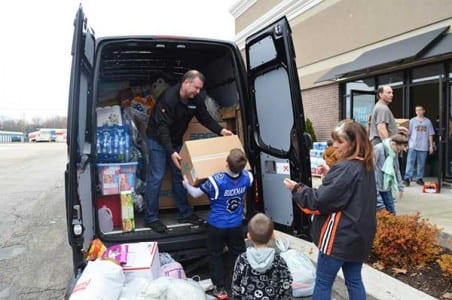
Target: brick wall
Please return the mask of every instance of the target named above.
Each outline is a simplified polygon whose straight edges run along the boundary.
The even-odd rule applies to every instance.
[[[333,84],[302,90],[302,96],[305,115],[308,118],[312,121],[313,127],[318,141],[325,141],[330,138],[331,132],[337,124],[339,120],[339,111],[340,107],[339,92],[339,84],[335,83]]]

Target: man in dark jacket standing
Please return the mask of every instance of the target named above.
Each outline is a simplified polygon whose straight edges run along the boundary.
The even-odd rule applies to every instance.
[[[231,131],[221,127],[210,115],[207,110],[200,92],[203,87],[205,79],[203,74],[195,70],[189,70],[182,78],[180,83],[169,88],[160,96],[149,120],[147,132],[148,138],[147,143],[149,151],[149,170],[146,183],[145,212],[145,224],[155,231],[161,233],[166,232],[166,226],[160,221],[158,213],[159,209],[159,193],[167,165],[171,167],[172,175],[173,190],[175,197],[175,202],[179,212],[179,222],[198,224],[202,221],[194,213],[187,200],[187,193],[182,184],[182,179],[179,152],[183,144],[182,137],[194,115],[200,123],[213,132],[220,135],[232,135]]]

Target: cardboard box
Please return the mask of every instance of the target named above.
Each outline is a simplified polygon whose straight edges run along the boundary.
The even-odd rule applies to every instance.
[[[122,191],[120,194],[121,210],[122,228],[123,232],[129,232],[134,230],[135,228],[134,213],[134,207],[132,193],[131,191]]]
[[[151,280],[158,278],[160,273],[160,267],[159,254],[157,242],[142,242],[138,243],[128,243],[127,246],[128,246],[127,261],[123,266],[123,270],[127,281],[137,277],[145,278]]]
[[[119,194],[121,190],[122,191],[129,190],[134,190],[135,182],[136,170],[138,163],[136,162],[131,162],[127,163],[103,163],[97,164],[99,176],[99,180],[101,184],[102,190],[102,194],[105,195]]]
[[[409,129],[409,121],[411,120],[407,119],[395,119],[396,122],[399,127],[404,127],[408,129]]]
[[[159,204],[159,209],[168,209],[176,207],[172,187],[173,187],[172,182],[172,178],[171,171],[167,170],[164,177],[161,187],[160,191]],[[209,200],[206,194],[201,197],[196,199],[188,195],[188,202],[193,206],[209,205]]]
[[[214,133],[205,127],[200,123],[198,122],[196,118],[193,118],[193,119],[189,124],[187,129],[183,136],[183,141],[192,140],[205,139],[207,138],[218,137],[218,135]],[[228,124],[225,122],[220,122],[219,125],[224,128],[228,128]]]
[[[231,149],[236,148],[244,149],[237,135],[230,136],[224,136],[201,140],[185,141],[180,153],[182,160],[182,174],[187,176],[188,181],[195,186],[199,186],[208,176],[226,169],[226,159]],[[249,163],[245,168],[250,169]]]

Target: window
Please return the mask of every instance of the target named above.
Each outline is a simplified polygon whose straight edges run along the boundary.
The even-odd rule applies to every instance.
[[[379,86],[386,85],[392,86],[392,87],[396,86],[400,86],[404,84],[404,79],[403,72],[397,72],[388,74],[378,76],[377,80]]]
[[[351,91],[374,91],[375,89],[375,80],[372,76],[371,78],[368,78],[351,82],[347,82],[345,85],[346,92],[345,99],[345,105],[344,118],[353,118],[351,111],[352,104],[351,101]]]
[[[437,80],[440,78],[440,74],[443,74],[443,69],[441,64],[437,64],[433,65],[430,65],[417,68],[413,69],[411,73],[411,83],[417,83],[435,80]]]

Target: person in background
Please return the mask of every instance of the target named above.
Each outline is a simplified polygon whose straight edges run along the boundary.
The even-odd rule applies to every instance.
[[[404,186],[402,183],[402,179],[399,168],[398,154],[403,151],[406,151],[408,144],[408,138],[403,134],[399,133],[385,140],[374,147],[375,171],[376,184],[378,193],[381,197],[382,203],[377,205],[377,209],[385,209],[395,215],[396,213],[392,191],[393,190],[399,191],[399,198],[403,197]]]
[[[432,123],[425,115],[425,110],[423,106],[419,105],[415,106],[416,117],[410,118],[408,137],[409,135],[408,149],[408,153],[404,179],[403,181],[405,186],[409,186],[413,176],[413,169],[416,161],[416,183],[420,185],[424,185],[423,179],[426,159],[428,154],[433,154],[433,137],[435,133]]]
[[[245,153],[240,149],[232,149],[226,159],[226,171],[217,173],[211,176],[198,188],[191,186],[185,177],[183,183],[184,186],[192,197],[197,198],[205,194],[209,197],[211,209],[208,219],[207,242],[207,249],[209,257],[209,267],[212,281],[215,286],[214,295],[219,299],[228,299],[226,287],[226,274],[222,258],[224,247],[227,244],[232,263],[246,249],[244,239],[242,223],[242,219],[244,207],[244,197],[248,188],[252,185],[253,181],[252,173],[244,169],[247,163]]]
[[[269,242],[274,236],[274,226],[272,220],[263,213],[258,213],[249,220],[247,237],[254,245],[250,247],[238,257],[235,263],[232,282],[232,292],[234,299],[292,299],[292,287],[291,289],[292,278],[287,265],[283,258],[276,253],[274,248],[269,247]]]
[[[333,142],[330,138],[327,142],[327,147],[324,152],[323,155],[323,159],[324,159],[326,164],[331,168],[337,161],[337,158],[335,154],[335,149],[333,146]]]
[[[362,265],[369,255],[376,230],[376,188],[374,168],[373,149],[364,126],[357,122],[346,120],[341,122],[332,133],[333,144],[338,161],[333,167],[324,166],[323,172],[325,176],[321,185],[317,188],[312,188],[301,183],[297,183],[288,178],[284,178],[284,185],[291,191],[294,202],[304,213],[313,215],[311,231],[313,239],[319,250],[313,299],[331,299],[332,287],[339,269],[343,271],[348,292],[349,299],[366,299],[366,294],[361,275]]]
[[[205,81],[204,75],[196,70],[190,70],[184,74],[180,83],[165,90],[160,96],[149,119],[147,131],[147,144],[149,152],[149,170],[146,182],[145,205],[145,224],[158,233],[165,233],[168,228],[159,220],[159,204],[160,188],[168,165],[172,172],[172,182],[176,205],[179,211],[179,222],[199,225],[204,221],[194,214],[192,208],[187,201],[187,193],[182,184],[182,179],[179,152],[183,143],[182,138],[192,118],[196,116],[199,122],[216,134],[225,136],[234,134],[227,129],[221,127],[209,114],[204,103],[204,97],[200,93]]]
[[[393,89],[389,86],[380,86],[377,91],[377,102],[374,107],[370,119],[369,134],[369,138],[372,144],[376,145],[380,143],[385,139],[401,131],[402,132],[407,133],[407,129],[403,127],[399,127],[396,122],[392,112],[389,107],[389,104],[391,104],[393,99]]]

